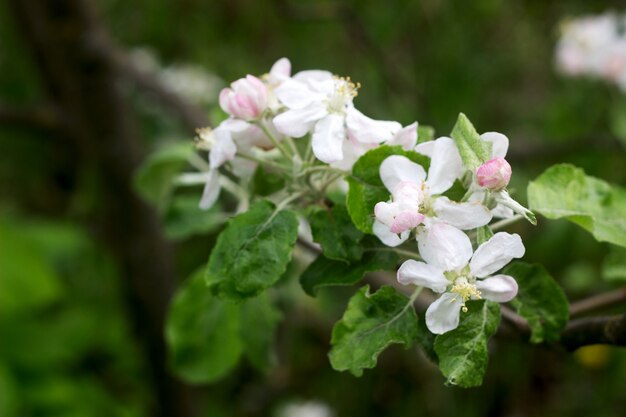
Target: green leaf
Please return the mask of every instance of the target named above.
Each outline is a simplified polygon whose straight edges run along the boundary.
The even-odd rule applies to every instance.
[[[382,251],[377,251],[371,255],[366,255],[361,260],[348,264],[344,262],[340,261],[331,260],[321,255],[304,271],[300,278],[301,285],[307,294],[314,296],[320,288],[328,286],[341,286],[352,285],[361,280],[366,273],[375,271],[386,270],[394,270],[398,262],[398,257],[394,252]]]
[[[166,234],[168,238],[176,240],[181,240],[197,234],[207,234],[217,230],[226,220],[226,215],[223,213],[218,200],[214,206],[207,210],[200,209],[199,204],[200,197],[195,195],[187,196],[176,196],[166,211],[163,220]]]
[[[174,179],[186,165],[189,158],[194,152],[193,144],[188,142],[176,142],[167,145],[159,149],[147,157],[135,174],[134,181],[135,188],[143,198],[161,208],[166,207],[172,191],[174,187]]]
[[[353,167],[353,174],[348,178],[349,188],[346,201],[349,214],[355,226],[364,233],[371,234],[374,220],[374,206],[379,202],[389,200],[390,193],[383,184],[379,174],[379,168],[384,159],[392,155],[401,155],[423,166],[426,171],[429,166],[429,158],[412,151],[405,151],[399,146],[392,147],[388,146],[382,146],[369,151],[359,158]]]
[[[520,315],[527,320],[531,331],[531,343],[540,343],[544,341],[557,341],[561,331],[567,323],[569,315],[569,307],[567,299],[561,288],[541,265],[535,264],[533,265],[521,262],[515,262],[504,269],[503,273],[515,277],[519,288],[517,296],[511,303]]]
[[[233,299],[240,299],[254,296],[276,283],[287,268],[297,236],[298,222],[294,213],[287,210],[278,210],[269,201],[258,201],[246,212],[239,215],[230,220],[226,228],[220,235],[209,259],[206,277],[207,283],[214,293]]]
[[[434,140],[435,134],[435,130],[433,127],[425,125],[419,125],[417,130],[418,136],[417,140],[417,144]]]
[[[475,229],[476,237],[476,241],[477,245],[480,245],[485,242],[489,240],[494,234],[490,227],[487,225],[480,227]]]
[[[610,115],[610,127],[612,132],[621,142],[623,146],[626,146],[626,97],[620,96],[613,104],[611,108]]]
[[[332,348],[329,354],[330,362],[334,369],[342,371],[348,370],[356,376],[362,376],[363,369],[375,367],[378,355],[391,344],[396,343],[404,344],[408,349],[417,337],[417,318],[411,301],[391,287],[387,286],[382,287],[374,294],[369,294],[369,286],[364,286],[350,300],[343,317],[334,327],[331,340]]]
[[[241,304],[240,336],[244,346],[245,355],[256,368],[262,371],[268,371],[276,362],[276,357],[273,348],[276,328],[282,316],[279,311],[272,302],[266,291],[258,296],[247,300]]]
[[[611,185],[594,177],[586,176],[583,170],[569,164],[560,164],[552,167],[547,170],[528,186],[528,198],[530,208],[551,219],[564,218],[591,232],[598,241],[603,241],[626,247],[626,190]]]
[[[468,170],[474,171],[484,163],[489,160],[491,154],[488,143],[482,140],[474,127],[465,114],[460,113],[451,134],[452,139],[454,139],[464,164]]]
[[[240,312],[238,304],[215,297],[208,290],[204,281],[204,271],[201,270],[186,281],[173,300],[167,319],[165,333],[170,351],[170,363],[176,374],[191,383],[208,383],[223,377],[235,367],[243,350],[243,345],[239,335]]]
[[[311,216],[310,221],[313,236],[314,240],[322,246],[323,252],[327,258],[347,262],[359,260],[363,254],[363,249],[359,242],[363,238],[364,234],[354,226],[344,205],[335,205],[329,210],[321,210],[317,211]]]
[[[418,320],[417,331],[417,342],[424,352],[427,357],[434,363],[438,363],[438,359],[434,348],[434,344],[436,339],[436,335],[430,332],[426,324],[425,320],[421,319],[422,320]]]
[[[270,195],[282,189],[285,184],[284,178],[276,173],[269,171],[260,166],[255,171],[251,181],[252,188],[251,192],[255,195],[266,196]]]
[[[611,251],[605,258],[602,265],[602,276],[604,280],[611,282],[626,282],[626,249],[619,247],[611,247]]]
[[[496,332],[500,319],[500,309],[499,304],[488,301],[481,300],[467,302],[468,312],[462,314],[459,326],[451,331],[436,337],[435,344],[435,350],[439,359],[439,365],[442,372],[447,379],[447,384],[456,385],[466,388],[481,385],[488,362],[488,356],[487,343],[490,337]]]

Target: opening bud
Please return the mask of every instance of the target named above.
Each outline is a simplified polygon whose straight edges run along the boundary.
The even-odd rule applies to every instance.
[[[268,91],[266,85],[259,79],[251,75],[249,75],[232,83],[230,88],[225,88],[220,92],[219,101],[221,108],[232,116],[244,120],[251,120],[258,119],[268,106]]]
[[[502,157],[498,157],[488,161],[479,167],[476,172],[478,185],[492,191],[498,191],[506,188],[510,180],[512,172],[510,164]]]

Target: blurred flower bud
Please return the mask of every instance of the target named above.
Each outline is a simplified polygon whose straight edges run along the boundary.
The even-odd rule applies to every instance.
[[[477,181],[479,185],[492,191],[498,191],[506,188],[510,180],[512,172],[511,166],[509,164],[503,157],[497,157],[486,162],[477,169]]]
[[[267,107],[268,103],[268,93],[266,85],[259,79],[251,75],[247,75],[246,78],[242,78],[232,83],[230,88],[224,88],[220,93],[219,100],[221,108],[232,116],[244,120],[253,120],[260,117]]]

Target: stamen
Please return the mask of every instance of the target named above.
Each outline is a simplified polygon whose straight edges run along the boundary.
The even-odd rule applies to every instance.
[[[465,304],[469,299],[481,299],[481,293],[474,284],[470,284],[465,277],[459,277],[455,282],[453,286],[451,287],[450,292],[458,294],[461,298],[461,306],[463,312],[467,312],[468,310]],[[452,300],[456,301],[456,297]]]

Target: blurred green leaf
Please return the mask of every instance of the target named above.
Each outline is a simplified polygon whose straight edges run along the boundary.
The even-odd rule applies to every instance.
[[[418,320],[417,331],[417,337],[416,339],[418,344],[422,349],[427,357],[434,363],[438,363],[438,358],[434,346],[436,338],[435,334],[431,333],[426,324],[425,320],[423,318]]]
[[[278,210],[269,201],[258,201],[246,212],[231,219],[226,228],[220,235],[211,253],[206,274],[206,282],[215,294],[233,299],[240,299],[254,296],[277,282],[286,269],[291,258],[292,250],[297,238],[298,222],[294,213],[287,210]]]
[[[209,210],[202,210],[199,206],[199,197],[195,196],[178,196],[173,200],[171,205],[167,209],[163,218],[165,228],[165,232],[168,238],[176,240],[181,240],[197,234],[208,234],[218,229],[226,220],[226,214],[223,212],[218,200]]]
[[[335,260],[349,262],[359,260],[363,254],[363,249],[359,242],[364,237],[363,233],[354,226],[344,205],[334,205],[331,209],[327,210],[322,209],[314,212],[310,219],[311,228],[314,240],[321,245],[325,257]]]
[[[585,175],[583,170],[569,164],[560,164],[551,167],[528,185],[528,197],[530,209],[538,212],[551,219],[565,218],[591,232],[598,241],[604,241],[626,247],[626,190],[611,185],[601,180]]]
[[[342,286],[355,284],[362,279],[365,274],[369,272],[395,269],[398,262],[398,257],[394,252],[382,251],[377,251],[370,255],[366,255],[359,261],[347,264],[341,261],[331,260],[320,254],[316,259],[302,274],[300,280],[302,287],[307,294],[314,296],[320,288],[328,286]]]
[[[350,300],[342,319],[336,323],[333,329],[331,342],[332,348],[329,354],[330,362],[334,369],[341,371],[348,370],[356,376],[362,376],[363,369],[375,367],[378,355],[391,344],[400,343],[409,348],[417,337],[417,318],[411,301],[391,287],[383,286],[374,294],[369,294],[369,286],[363,286]]]
[[[276,173],[267,170],[260,166],[254,171],[251,184],[252,187],[251,192],[253,195],[268,196],[282,189],[285,184],[284,178]]]
[[[417,144],[434,140],[435,136],[435,129],[431,126],[423,125],[419,125],[417,131],[418,133]]]
[[[436,337],[435,344],[435,350],[439,359],[439,365],[443,374],[447,379],[447,383],[451,385],[457,385],[465,388],[478,386],[482,384],[488,361],[487,341],[496,332],[500,319],[500,309],[499,304],[492,302],[481,300],[467,302],[468,312],[462,314],[459,326],[451,331]]]
[[[401,155],[423,166],[426,171],[429,166],[429,158],[412,151],[405,151],[399,146],[392,147],[386,146],[381,146],[366,153],[357,160],[353,167],[352,176],[348,177],[349,189],[347,196],[347,208],[354,225],[363,232],[371,234],[374,220],[374,206],[379,202],[389,200],[390,193],[383,184],[379,174],[379,168],[384,159],[392,155]]]
[[[237,363],[244,348],[240,335],[240,308],[235,303],[215,297],[208,289],[204,280],[204,270],[200,270],[189,278],[178,291],[171,305],[165,329],[165,333],[170,351],[170,363],[175,372],[187,381],[193,383],[206,383],[214,381],[226,375]]]
[[[240,318],[240,335],[244,348],[244,353],[252,364],[258,369],[262,371],[268,371],[276,362],[276,358],[273,345],[275,337],[275,330],[282,316],[280,312],[274,305],[267,292],[265,292],[256,297],[248,299],[240,306],[241,311]]]
[[[135,174],[134,181],[135,188],[142,197],[153,204],[158,207],[166,207],[170,196],[174,186],[174,179],[187,164],[190,157],[194,152],[193,144],[190,142],[176,142],[168,144],[159,149],[147,157]]]
[[[626,146],[626,97],[620,96],[618,100],[614,101],[611,108],[610,119],[610,127],[612,132],[621,142],[623,146]]]
[[[474,171],[481,165],[490,159],[491,152],[488,148],[488,144],[482,140],[473,125],[463,113],[460,113],[451,134],[452,139],[454,139],[464,164],[467,169]]]
[[[605,258],[602,265],[602,276],[604,280],[612,282],[626,282],[626,249],[619,247],[611,247],[610,253]]]
[[[569,305],[566,297],[560,286],[556,282],[542,266],[537,264],[533,265],[521,262],[515,262],[504,269],[503,273],[515,278],[519,287],[517,297],[510,302],[521,316],[527,320],[531,330],[530,342],[535,343],[540,343],[544,341],[555,341],[559,339],[560,333],[567,323],[569,316]]]

